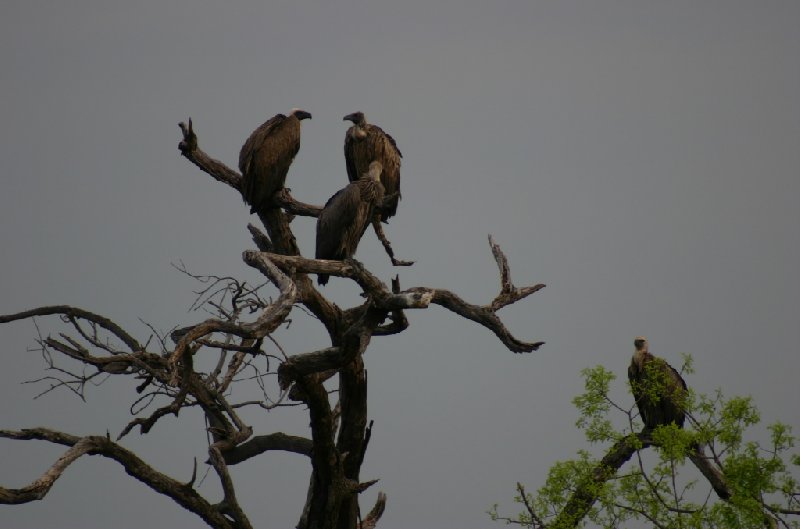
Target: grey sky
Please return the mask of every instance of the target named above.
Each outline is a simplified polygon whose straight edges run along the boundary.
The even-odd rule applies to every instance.
[[[682,351],[694,354],[697,372],[687,380],[697,391],[753,395],[766,420],[797,421],[800,324],[800,62],[800,3],[794,1],[404,2],[26,2],[6,1],[0,19],[0,157],[4,164],[0,200],[0,314],[61,302],[106,314],[142,339],[148,335],[139,318],[165,329],[205,317],[187,313],[196,286],[169,266],[182,259],[192,271],[258,279],[239,259],[251,245],[245,226],[252,219],[240,198],[178,156],[179,122],[192,116],[203,149],[232,166],[248,133],[273,114],[301,106],[315,117],[304,123],[302,147],[286,182],[298,199],[321,204],[347,181],[342,153],[346,114],[358,110],[393,134],[404,154],[403,200],[387,231],[400,258],[417,260],[415,267],[399,270],[402,284],[446,287],[479,304],[495,296],[499,281],[485,236],[491,232],[507,253],[515,284],[547,283],[547,289],[500,313],[518,338],[548,342],[538,354],[513,356],[487,330],[436,309],[408,314],[412,327],[400,336],[376,339],[366,355],[374,433],[361,477],[382,480],[362,501],[370,505],[379,487],[390,497],[381,527],[489,527],[484,511],[497,501],[509,508],[516,480],[536,489],[549,466],[583,446],[570,400],[581,388],[580,369],[601,363],[618,372],[617,395],[625,400],[624,374],[635,334],[647,335],[653,351],[677,365]],[[91,459],[74,464],[41,504],[0,508],[0,526],[16,528],[202,526],[200,521],[130,478],[113,462]],[[127,420],[131,388],[113,382],[91,390],[86,405],[64,393],[31,401],[42,387],[17,383],[41,375],[40,356],[26,351],[36,336],[31,322],[0,326],[4,360],[1,428],[47,425],[76,434],[118,433]],[[309,465],[299,456],[269,455],[234,470],[241,500],[258,527],[294,527],[304,498]],[[129,436],[124,443],[178,479],[190,479],[193,457],[206,457],[200,421],[188,414],[159,425],[149,437]],[[3,486],[23,486],[39,475],[62,451],[51,446],[2,441],[0,471]],[[257,432],[306,433],[307,417],[297,410],[248,417]],[[281,344],[293,354],[325,346],[323,331],[311,325],[280,332]],[[357,255],[387,281],[394,273],[373,235],[366,236]],[[297,219],[292,226],[306,255],[313,251],[313,220]],[[342,305],[358,300],[350,284],[334,277],[326,291]],[[202,491],[216,491],[210,478]],[[56,328],[40,319],[43,332]]]

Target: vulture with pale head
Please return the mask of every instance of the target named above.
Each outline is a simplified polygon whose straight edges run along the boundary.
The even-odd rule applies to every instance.
[[[369,166],[372,161],[379,161],[383,169],[381,180],[385,193],[385,201],[379,209],[380,219],[384,222],[396,214],[398,203],[401,197],[400,190],[400,168],[402,155],[396,144],[394,138],[377,126],[367,123],[364,114],[360,112],[355,112],[342,118],[354,124],[347,131],[344,149],[348,177],[351,182],[355,182],[365,173],[369,172]]]
[[[384,197],[384,190],[380,180],[382,169],[380,162],[374,161],[369,165],[368,172],[333,195],[326,203],[317,220],[315,258],[320,259],[343,260],[352,257],[355,253],[361,238],[372,219],[376,209],[382,202]],[[325,285],[328,281],[328,275],[318,274],[318,284]]]
[[[301,120],[311,118],[311,113],[298,109],[293,109],[288,116],[281,114],[276,115],[257,128],[250,136],[241,149],[239,157],[239,167],[242,174],[242,194],[244,199],[251,207],[251,213],[271,207],[272,196],[283,188],[288,170],[300,147]]]
[[[685,382],[678,372],[663,359],[650,354],[648,341],[641,336],[634,339],[635,351],[628,372],[631,389],[646,429],[653,430],[659,425],[666,425],[673,423],[682,428],[685,420],[685,407],[687,392],[687,387]]]

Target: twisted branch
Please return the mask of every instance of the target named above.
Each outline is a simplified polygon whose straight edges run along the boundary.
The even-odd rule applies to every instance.
[[[57,305],[41,307],[14,314],[6,315],[0,315],[0,324],[29,318],[37,316],[42,316],[60,314],[69,318],[77,318],[86,320],[98,325],[114,335],[118,338],[133,352],[141,351],[142,347],[136,340],[114,322],[107,318],[82,309],[65,305]]]
[[[80,437],[42,428],[17,431],[0,430],[0,437],[21,440],[44,440],[70,447],[42,476],[26,487],[19,489],[0,488],[0,504],[15,504],[26,503],[44,498],[69,465],[84,455],[99,455],[116,461],[124,467],[127,473],[157,492],[171,498],[187,510],[197,515],[213,528],[226,529],[234,529],[229,520],[191,487],[155,470],[133,453],[105,437],[97,436]]]

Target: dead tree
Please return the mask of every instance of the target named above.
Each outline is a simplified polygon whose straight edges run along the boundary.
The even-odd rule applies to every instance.
[[[286,189],[274,197],[275,206],[257,212],[266,232],[248,225],[258,250],[244,251],[243,262],[261,272],[280,293],[273,301],[266,301],[258,290],[230,277],[205,277],[208,286],[198,294],[198,303],[205,303],[216,316],[191,326],[175,330],[156,345],[141,343],[109,318],[71,306],[47,306],[0,317],[0,323],[56,315],[73,331],[39,338],[38,343],[55,372],[46,391],[62,387],[82,395],[85,384],[99,377],[134,377],[140,381],[133,399],[135,416],[117,436],[102,435],[81,437],[43,428],[0,432],[1,437],[19,440],[43,440],[69,447],[44,474],[22,489],[0,488],[0,503],[17,504],[42,499],[69,465],[83,455],[100,455],[119,462],[129,474],[203,519],[209,526],[222,529],[247,529],[253,526],[238,501],[228,467],[270,451],[289,451],[309,458],[311,469],[308,494],[297,528],[374,528],[383,512],[387,496],[381,492],[374,507],[362,517],[357,496],[378,480],[363,480],[360,471],[371,432],[367,414],[367,381],[363,355],[373,337],[401,333],[409,327],[404,311],[438,305],[487,328],[513,353],[535,352],[544,342],[523,342],[510,334],[496,312],[545,287],[541,284],[518,288],[513,285],[506,257],[490,237],[489,242],[500,271],[501,292],[486,305],[472,305],[451,291],[426,287],[402,289],[396,277],[390,287],[355,260],[337,261],[309,259],[301,256],[289,223],[290,215],[317,216],[322,208],[294,200]],[[218,477],[224,500],[214,504],[199,494],[192,480],[186,484],[159,472],[116,442],[138,428],[140,434],[148,434],[164,417],[175,416],[186,407],[199,407],[204,413],[210,438],[207,461]],[[331,345],[319,350],[281,356],[267,355],[262,345],[299,304],[325,325]],[[295,402],[307,407],[311,429],[311,439],[278,432],[258,434],[240,418],[238,410],[245,406],[272,407]],[[241,175],[199,149],[192,122],[182,124],[181,154],[213,178],[241,193]],[[363,293],[364,303],[342,310],[316,290],[308,274],[321,273],[351,279]],[[237,394],[237,382],[248,369],[266,387],[268,380],[275,380],[279,397],[247,401]],[[338,402],[332,405],[332,396],[323,383],[338,377]],[[77,361],[78,369],[57,368],[55,358]],[[195,366],[197,360],[215,359],[214,368],[206,372]]]

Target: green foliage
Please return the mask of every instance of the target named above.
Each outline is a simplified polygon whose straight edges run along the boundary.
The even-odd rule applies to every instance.
[[[575,397],[572,402],[578,408],[580,415],[575,425],[580,429],[584,430],[587,440],[591,443],[606,441],[615,439],[616,434],[608,417],[608,413],[612,403],[608,396],[610,384],[615,380],[616,376],[601,365],[594,368],[581,370],[585,383],[585,392]]]
[[[516,497],[515,501],[525,508],[513,519],[499,516],[496,504],[490,514],[494,520],[531,527],[551,527],[556,519],[560,527],[581,527],[587,525],[608,528],[622,527],[630,520],[661,528],[706,528],[731,529],[772,526],[800,529],[800,484],[796,478],[800,455],[793,453],[795,438],[789,425],[776,423],[759,430],[760,415],[749,396],[726,398],[719,389],[712,396],[690,392],[686,397],[685,408],[690,419],[683,429],[673,424],[657,427],[647,438],[635,435],[641,430],[633,401],[626,407],[614,402],[608,394],[617,376],[602,366],[582,370],[585,391],[572,400],[580,415],[576,423],[590,444],[614,444],[609,453],[625,442],[636,452],[621,468],[603,469],[598,457],[585,450],[579,451],[575,458],[554,464],[536,494]],[[565,506],[568,512],[576,498],[591,498],[590,509],[578,519],[564,518]],[[702,466],[717,471],[726,497],[720,497],[705,475],[697,470]],[[681,373],[692,373],[692,358],[685,354]],[[620,416],[626,420],[621,427]]]

